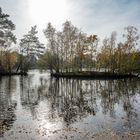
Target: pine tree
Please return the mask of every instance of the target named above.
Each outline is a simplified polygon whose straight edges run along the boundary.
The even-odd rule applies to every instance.
[[[37,26],[33,26],[29,32],[23,36],[23,37],[20,41],[20,52],[21,56],[20,59],[20,63],[21,71],[27,71],[29,69],[29,65],[30,65],[33,59],[38,59],[38,58],[43,52],[45,48],[43,44],[41,43],[40,42],[37,36],[38,31],[36,31]],[[24,59],[23,61],[23,57],[24,55]],[[17,71],[19,69],[18,67]]]

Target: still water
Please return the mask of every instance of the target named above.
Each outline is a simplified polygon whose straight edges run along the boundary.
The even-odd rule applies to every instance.
[[[50,138],[50,140],[57,139],[88,139],[87,137],[98,133],[107,132],[114,132],[119,135],[129,132],[140,130],[140,79],[136,79],[106,80],[89,80],[65,79],[61,78],[59,79],[51,78],[47,72],[41,72],[34,70],[35,71],[30,71],[28,76],[20,76],[4,77],[0,78],[0,140],[23,140],[45,140]]]

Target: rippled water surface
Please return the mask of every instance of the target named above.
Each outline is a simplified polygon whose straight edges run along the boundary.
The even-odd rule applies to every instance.
[[[0,140],[23,140],[45,140],[50,138],[50,140],[57,139],[90,139],[95,134],[105,132],[113,132],[119,135],[129,132],[134,132],[140,130],[140,80],[135,78],[136,79],[106,80],[86,80],[68,79],[58,78],[60,79],[51,78],[47,72],[41,72],[34,70],[36,71],[30,71],[28,76],[23,76],[1,77],[0,80]]]

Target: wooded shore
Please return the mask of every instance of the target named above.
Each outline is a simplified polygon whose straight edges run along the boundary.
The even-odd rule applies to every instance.
[[[26,75],[24,76],[29,75],[25,72],[0,72],[0,77],[3,76],[7,76],[20,75]]]
[[[81,72],[72,72],[56,73],[51,73],[52,78],[53,77],[60,78],[58,77],[62,78],[60,77],[69,78],[89,78],[87,79],[94,78],[98,78],[103,79],[101,78],[108,79],[113,79],[111,78],[116,79],[127,78],[131,78],[138,77],[137,75],[129,74],[121,74],[108,72],[104,72],[88,71],[85,71]]]

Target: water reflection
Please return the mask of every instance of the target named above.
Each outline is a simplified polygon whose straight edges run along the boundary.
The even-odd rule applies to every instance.
[[[10,77],[7,77],[0,79],[0,137],[3,136],[4,132],[4,131],[9,130],[12,126],[14,122],[16,119],[15,112],[14,112],[16,108],[17,103],[16,102],[15,100],[12,100],[12,91],[16,89],[16,80],[14,78]]]
[[[114,118],[118,117],[118,113],[121,111],[126,114],[125,117],[126,122],[125,125],[129,128],[133,127],[135,122],[137,122],[137,112],[134,104],[138,102],[137,98],[137,94],[140,93],[140,81],[136,79],[126,80],[108,80],[110,81],[102,80],[104,81],[96,80],[85,80],[63,79],[50,79],[49,84],[49,86],[45,88],[46,83],[41,79],[42,83],[38,88],[42,91],[39,93],[47,93],[43,95],[45,95],[51,104],[52,116],[56,116],[52,113],[57,113],[67,124],[68,125],[72,123],[78,119],[85,117],[92,114],[93,116],[101,110],[104,115],[109,114],[110,117]],[[122,110],[117,109],[117,105],[121,109],[122,106]]]
[[[31,105],[33,106],[38,104],[39,100],[39,94],[37,90],[38,87],[33,85],[33,80],[32,82],[33,75],[30,76],[30,75],[27,77],[21,77],[20,80],[20,85],[21,89],[20,87],[21,91],[20,89],[21,99],[22,105],[26,105],[29,106],[27,105],[31,106]]]
[[[140,103],[140,79],[106,80],[86,80],[66,79],[60,78],[58,79],[49,77],[47,73],[41,73],[35,72],[28,75],[29,76],[4,77],[0,79],[0,137],[6,132],[11,129],[21,125],[21,124],[28,127],[30,123],[31,128],[35,130],[35,124],[44,124],[42,125],[50,124],[51,129],[55,129],[56,126],[52,126],[51,124],[59,124],[59,128],[67,127],[76,125],[76,127],[81,128],[84,126],[85,122],[89,125],[85,128],[88,130],[94,131],[96,127],[103,130],[107,127],[107,124],[110,124],[112,129],[123,132],[123,131],[134,130],[140,128],[140,111],[139,107]],[[103,126],[103,122],[106,124]]]

